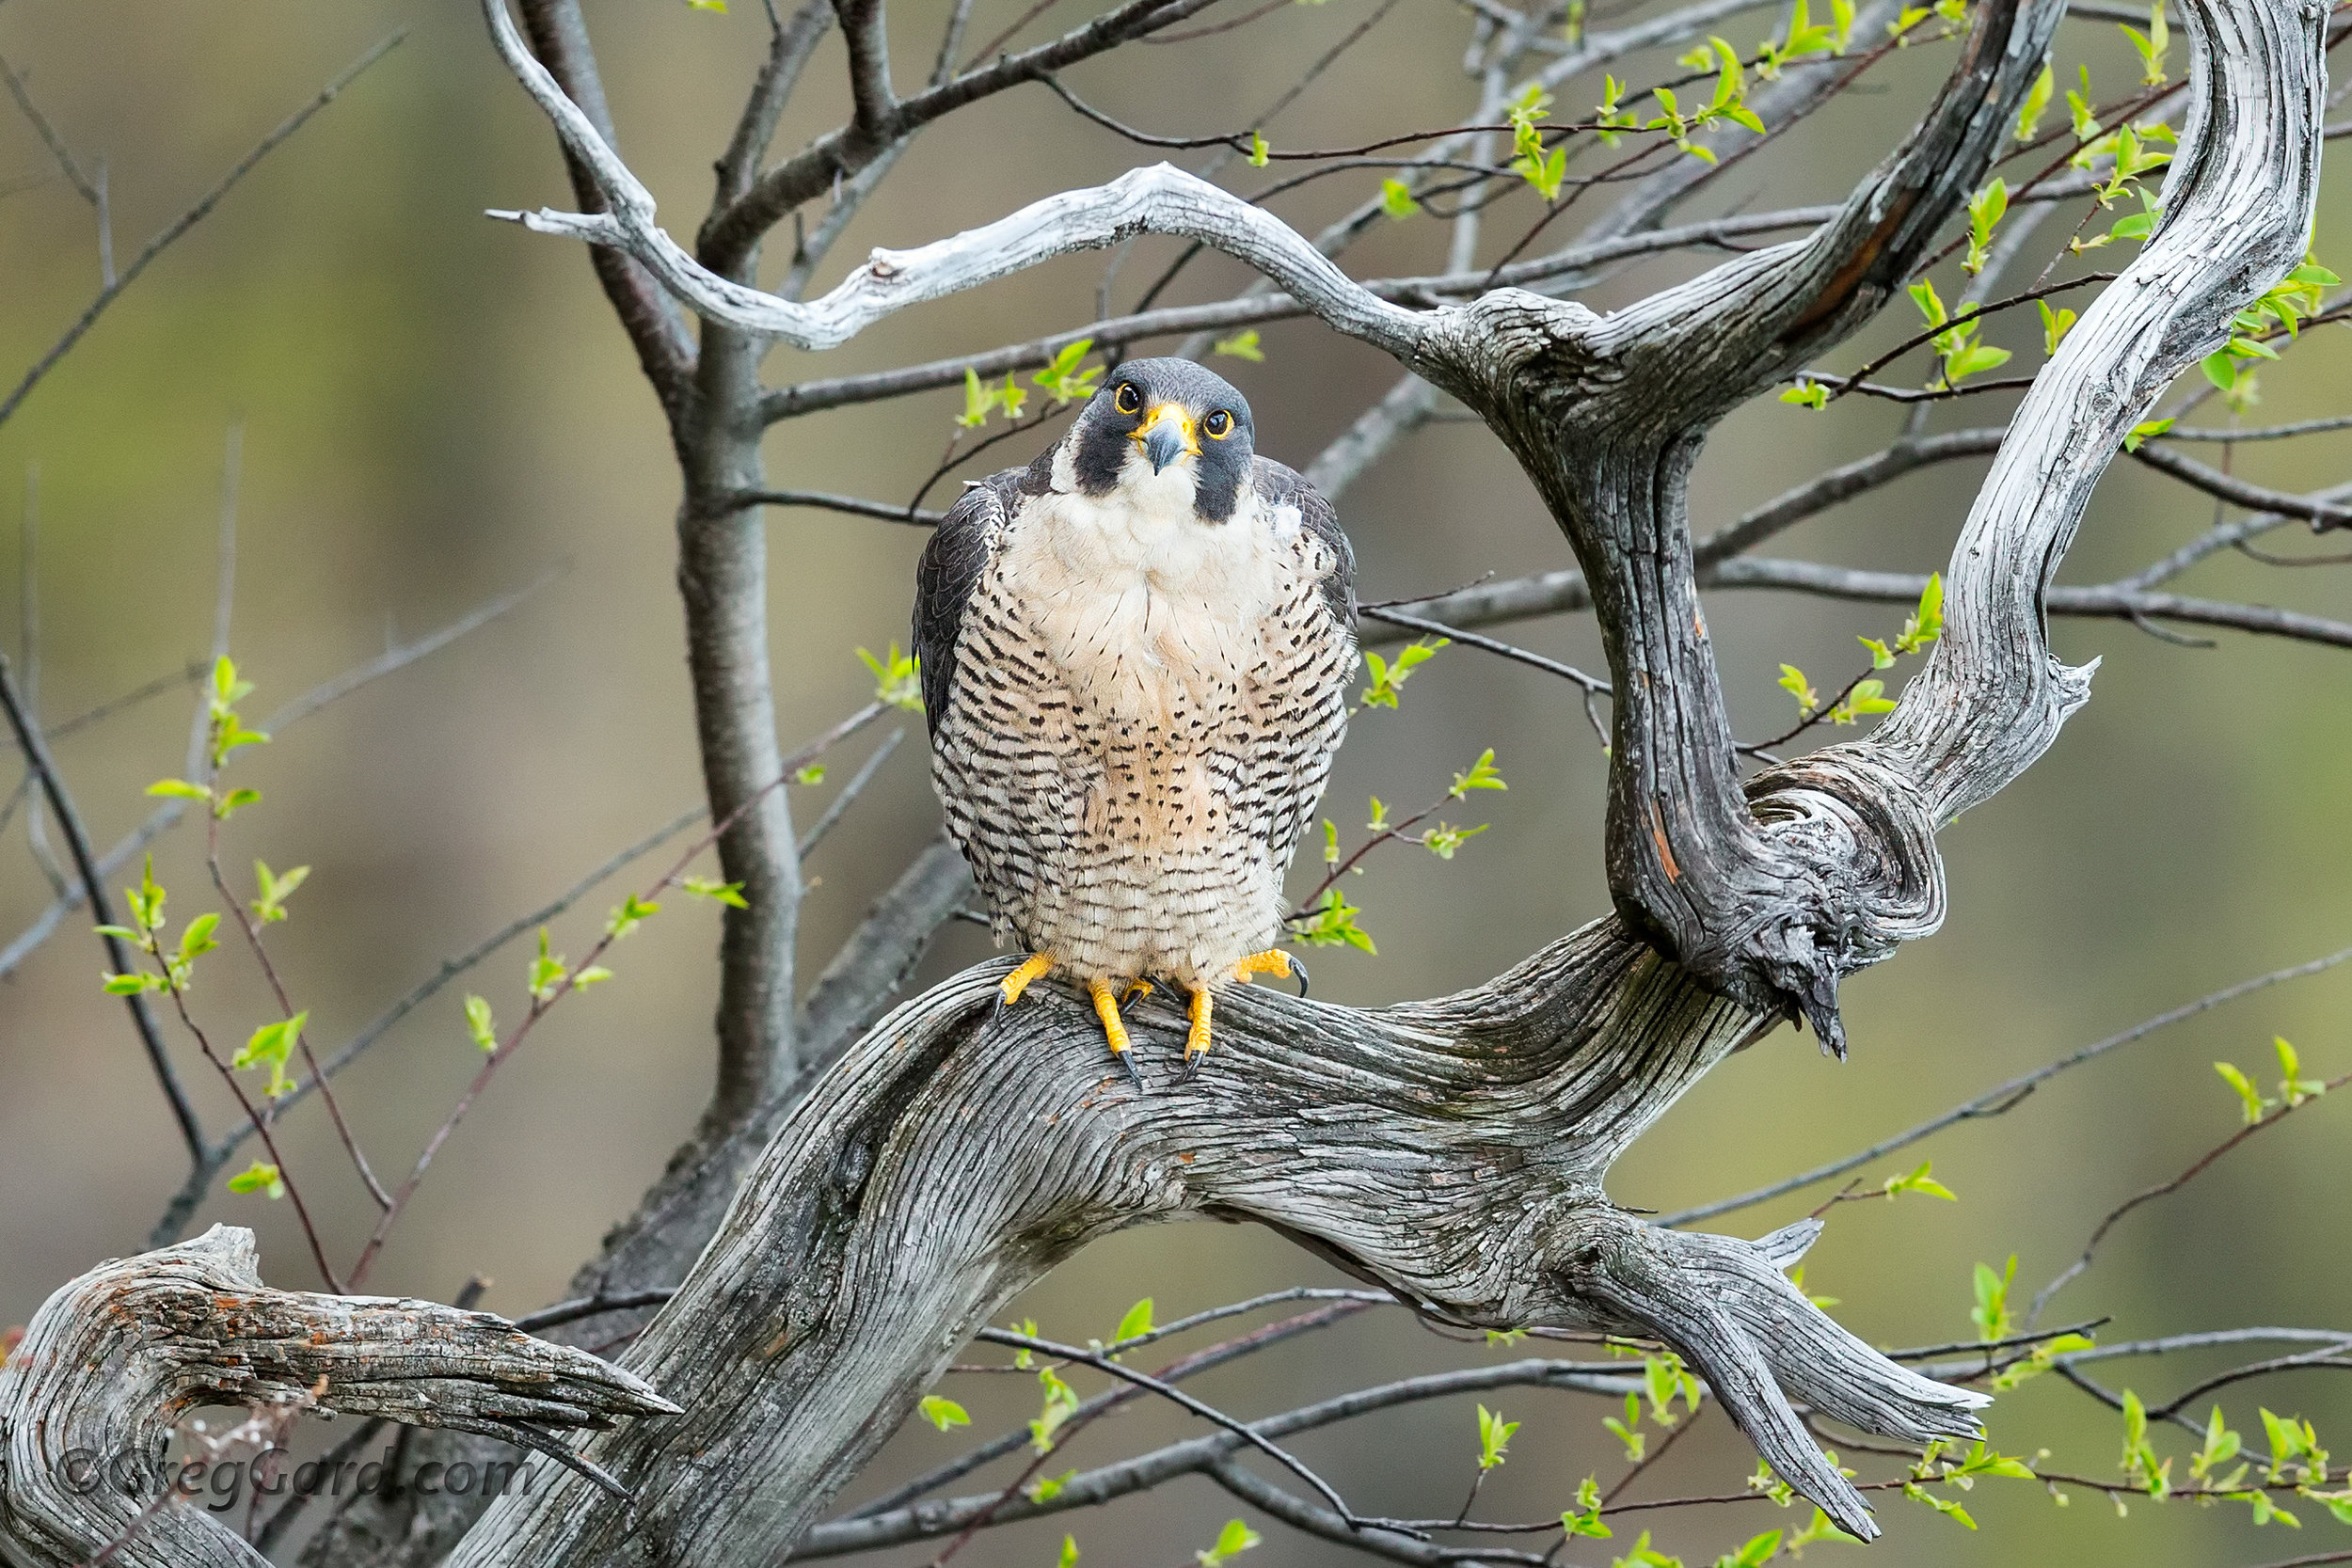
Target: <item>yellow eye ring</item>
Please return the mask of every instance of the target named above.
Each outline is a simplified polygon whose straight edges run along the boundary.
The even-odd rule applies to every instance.
[[[1230,436],[1233,427],[1233,421],[1230,413],[1224,410],[1217,410],[1211,413],[1203,422],[1202,428],[1212,438],[1224,439]]]
[[[1122,414],[1133,415],[1140,411],[1140,402],[1136,389],[1132,383],[1120,383],[1114,394],[1114,407]]]

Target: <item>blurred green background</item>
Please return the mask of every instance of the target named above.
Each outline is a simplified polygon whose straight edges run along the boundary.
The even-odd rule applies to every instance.
[[[656,408],[577,246],[484,220],[484,208],[571,204],[546,122],[499,66],[464,0],[8,0],[0,46],[85,161],[105,158],[122,260],[324,81],[394,27],[408,39],[156,263],[0,432],[0,576],[17,603],[19,497],[38,468],[39,703],[54,723],[201,656],[209,641],[226,433],[243,426],[234,644],[261,713],[559,565],[559,577],[493,625],[240,758],[268,800],[230,826],[228,859],[316,867],[275,948],[321,1041],[340,1041],[421,976],[699,798],[672,563],[675,472]],[[2062,657],[2104,659],[2093,700],[2033,772],[1945,835],[1952,910],[1944,932],[1848,987],[1853,1060],[1838,1066],[1786,1029],[1713,1073],[1618,1169],[1617,1199],[1662,1210],[1745,1188],[1895,1131],[2049,1057],[2240,977],[2352,943],[2342,781],[2352,763],[2345,653],[2227,634],[2206,651],[2108,623],[2060,623]],[[1971,1266],[2019,1253],[2022,1283],[2053,1275],[2106,1209],[2226,1136],[2237,1114],[2211,1062],[2270,1069],[2271,1035],[2294,1038],[2316,1076],[2352,1069],[2352,965],[2178,1025],[1928,1149],[1960,1198],[1840,1208],[1806,1275],[1858,1334],[1887,1345],[1968,1338]],[[708,1087],[716,920],[680,906],[622,951],[619,977],[542,1028],[444,1151],[373,1284],[444,1299],[478,1272],[509,1314],[548,1301],[691,1127]],[[1488,745],[1513,787],[1476,803],[1493,828],[1450,863],[1395,849],[1350,886],[1381,953],[1319,958],[1318,994],[1368,1004],[1465,987],[1602,911],[1602,761],[1569,689],[1528,669],[1454,650],[1352,734],[1326,808],[1350,831],[1368,794],[1418,804]],[[183,1171],[176,1139],[78,917],[0,991],[0,1324],[99,1259],[136,1250]],[[2345,1106],[2321,1103],[2122,1227],[2050,1322],[2111,1314],[2110,1338],[2248,1323],[2345,1324]],[[1567,548],[1491,436],[1457,423],[1414,436],[1343,500],[1370,599],[1568,563]],[[756,3],[709,15],[671,0],[598,0],[587,7],[627,154],[686,234],[766,35]],[[2246,1563],[2352,1542],[2314,1507],[2300,1536],[2249,1530],[2242,1510],[2131,1509],[1993,1481],[1969,1498],[1979,1535],[1896,1500],[1877,1560],[1916,1563]],[[872,686],[851,650],[903,639],[918,531],[818,513],[771,513],[780,717],[787,745],[848,712]],[[878,245],[914,245],[1148,157],[1029,87],[918,138],[822,279]],[[1327,0],[1197,44],[1132,50],[1073,73],[1075,88],[1155,132],[1193,135],[1243,124],[1373,5]],[[1136,1232],[1097,1246],[1018,1304],[1051,1334],[1102,1337],[1139,1295],[1169,1317],[1329,1272],[1266,1232],[1205,1225]],[[1463,7],[1407,0],[1268,132],[1327,147],[1463,115]],[[775,355],[774,383],[949,356],[1089,321],[1103,259],[1089,256],[896,317],[830,356]],[[1900,135],[1951,55],[1917,49],[1690,207],[1691,214],[1834,198]],[[1741,733],[1784,728],[1783,658],[1832,688],[1900,610],[1724,593],[1708,609]],[[91,213],[56,180],[0,198],[0,366],[31,364],[98,289]],[[779,426],[768,446],[772,482],[903,499],[938,459],[961,395],[944,392]],[[1396,373],[1379,356],[1303,322],[1266,329],[1264,363],[1216,362],[1252,399],[1263,451],[1301,466]],[[1396,1513],[1451,1513],[1470,1480],[1476,1428],[1468,1400],[1323,1432],[1297,1447],[1352,1494]],[[1693,506],[1703,528],[1888,438],[1899,415],[1849,402],[1824,417],[1763,402],[1724,425],[1700,466]],[[814,969],[935,824],[918,721],[907,745],[813,862],[804,963]],[[1409,1370],[1527,1353],[1448,1344],[1391,1310],[1201,1380],[1202,1394],[1250,1414]],[[476,1066],[453,988],[341,1081],[378,1167],[403,1168]],[[1804,525],[1772,550],[1914,572],[1941,563],[1981,464],[1936,467]],[[1111,1512],[993,1533],[962,1554],[974,1565],[1045,1564],[1067,1527],[1093,1563],[1182,1563],[1238,1508],[1199,1480]],[[1589,1399],[1506,1391],[1520,1433],[1480,1503],[1486,1517],[1546,1517],[1621,1463]],[[177,692],[62,742],[60,761],[103,847],[146,815],[145,783],[181,770],[189,710]],[[2211,505],[2125,463],[2106,483],[2064,579],[2099,581],[2173,547],[2213,521]],[[2119,1424],[2051,1377],[2001,1402],[1996,1442],[2081,1474],[2113,1475]],[[347,1258],[372,1213],[313,1107],[287,1130],[288,1157]],[[2335,328],[2265,374],[2261,420],[2344,411],[2347,345]],[[2352,615],[2342,571],[2280,572],[2233,556],[2204,565],[2183,588]],[[1805,1515],[1762,1504],[1652,1519],[1664,1549],[1699,1560]],[[1738,1491],[1754,1457],[1713,1415],[1647,1495]],[[2239,472],[2297,489],[2346,478],[2352,432],[2241,451]],[[315,1284],[284,1205],[216,1193],[199,1216],[255,1226],[273,1283]],[[2259,1433],[2253,1403],[2307,1412],[2345,1449],[2343,1380],[2308,1374],[2229,1396],[2233,1421]],[[1359,276],[1439,268],[1445,239],[1427,218],[1386,226],[1346,258]],[[829,128],[843,111],[837,39],[820,49],[778,146]],[[199,1004],[224,1037],[272,1016],[236,962],[217,961]],[[0,861],[0,941],[48,901],[17,825]],[[2111,25],[2073,23],[2058,53],[2119,88],[2137,67]],[[1131,1407],[1055,1467],[1193,1430],[1175,1413]],[[205,906],[199,843],[184,830],[156,850],[179,919]],[[983,1432],[1035,1412],[1025,1379],[958,1381]],[[894,13],[902,81],[926,71],[944,6],[916,0]],[[895,1439],[861,1493],[943,1459],[958,1441],[920,1427]],[[1279,209],[1311,228],[1377,188],[1372,171],[1331,179]],[[0,187],[51,166],[24,119],[0,104]],[[1508,635],[1597,669],[1590,624],[1562,617]],[[2316,234],[2323,260],[2352,254],[2352,194],[2333,183]],[[1628,274],[1582,296],[1604,310],[1696,265],[1684,260]],[[1359,1560],[1263,1522],[1267,1564]],[[557,947],[584,950],[618,884],[558,923]],[[522,993],[518,948],[472,981],[510,1012]],[[1722,1222],[1751,1236],[1804,1212],[1817,1192]],[[2153,1395],[2206,1369],[2187,1360],[2118,1374]],[[1173,297],[1207,299],[1244,275],[1212,257]],[[957,927],[925,965],[931,977],[988,952]],[[190,1050],[181,1065],[215,1128],[230,1111]],[[1121,274],[1122,304],[1172,251],[1150,244]],[[2038,331],[2012,319],[1990,332],[2034,363]],[[976,40],[1020,14],[1012,0],[979,0]],[[1761,9],[1725,24],[1741,43],[1779,23]],[[1890,315],[1841,360],[1911,330]],[[836,785],[871,736],[834,758]]]

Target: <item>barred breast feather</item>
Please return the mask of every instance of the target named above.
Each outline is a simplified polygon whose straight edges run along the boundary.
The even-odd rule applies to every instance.
[[[1051,451],[1026,470],[1009,470],[969,489],[933,537],[919,571],[915,626],[936,783],[948,830],[970,863],[999,937],[1054,957],[1080,977],[1155,977],[1192,987],[1215,982],[1240,958],[1274,945],[1284,923],[1283,876],[1322,792],[1344,729],[1355,658],[1352,555],[1327,501],[1292,469],[1257,457],[1252,498],[1223,523],[1120,515],[1107,502],[1055,488]]]

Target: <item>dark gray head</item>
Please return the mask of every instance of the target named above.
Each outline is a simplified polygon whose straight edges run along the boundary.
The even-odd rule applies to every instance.
[[[1187,359],[1146,358],[1126,361],[1111,371],[1069,436],[1075,483],[1080,492],[1100,498],[1124,487],[1164,488],[1168,483],[1191,480],[1194,512],[1203,522],[1221,523],[1232,516],[1253,467],[1254,427],[1247,400],[1223,378]]]

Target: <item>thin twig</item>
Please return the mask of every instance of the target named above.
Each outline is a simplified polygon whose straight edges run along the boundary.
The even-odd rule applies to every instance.
[[[610,924],[578,966],[567,966],[564,974],[534,994],[524,1019],[493,1049],[450,1112],[430,1137],[407,1176],[400,1183],[354,1265],[350,1278],[355,1289],[365,1280],[391,1230],[424,1179],[437,1154],[504,1063],[556,1005],[579,989],[579,975],[593,969],[617,938],[617,927]],[[679,882],[689,865],[725,834],[738,819],[792,779],[797,769],[881,715],[886,705],[877,700],[783,759],[778,776],[745,798],[680,857],[667,873],[638,896],[644,902],[654,902],[661,893]]]
[[[23,704],[7,655],[0,653],[0,701],[19,746],[59,823],[84,890],[101,927],[118,926],[103,886],[103,873],[92,850],[87,831],[31,714]],[[202,1165],[206,1144],[199,1120],[172,1064],[144,991],[135,991],[123,997],[136,1031],[194,1164]],[[118,935],[101,933],[112,974],[131,974],[135,967],[129,948]]]
[[[1963,1121],[2000,1116],[2020,1103],[2042,1083],[2176,1022],[2182,1022],[2230,1001],[2277,984],[2319,974],[2352,959],[2352,946],[2325,957],[2244,980],[2166,1012],[2010,1080],[1952,1109],[1858,1152],[1752,1191],[1661,1216],[1656,1223],[1671,1228],[1741,1210],[1843,1175]]]
[[[2094,1227],[2080,1255],[2036,1294],[2025,1317],[2029,1326],[2058,1292],[2090,1267],[2099,1247],[2117,1223],[2143,1205],[2177,1192],[2242,1143],[2275,1125],[2319,1097],[2315,1094],[2287,1102],[2238,1129],[2171,1179],[2142,1190],[2110,1211]],[[2352,1072],[2324,1082],[2318,1093],[2333,1092],[2352,1083]]]
[[[400,29],[383,40],[330,82],[308,103],[269,134],[199,200],[158,233],[117,277],[108,282],[60,339],[26,372],[19,383],[0,403],[0,423],[5,423],[34,388],[62,359],[111,305],[162,252],[210,214],[214,207],[269,153],[282,144],[370,67],[405,38],[405,29]]]
[[[1082,1364],[1155,1393],[1195,1415],[1248,1441],[1314,1488],[1343,1518],[1358,1528],[1369,1521],[1352,1510],[1338,1492],[1297,1459],[1248,1426],[1167,1383],[1121,1365],[1108,1355],[990,1326],[979,1331],[976,1338],[1053,1355],[1070,1362]]]

